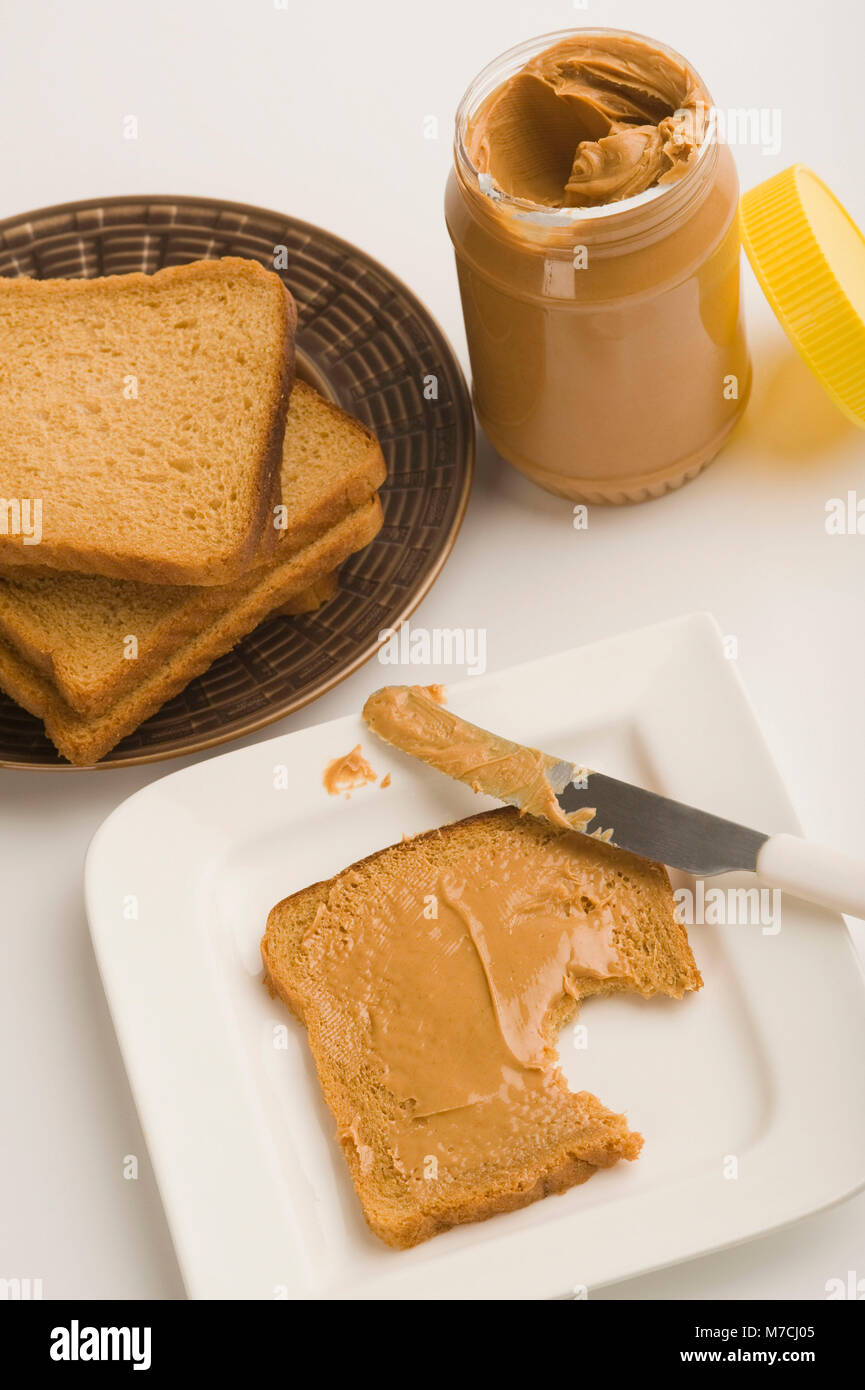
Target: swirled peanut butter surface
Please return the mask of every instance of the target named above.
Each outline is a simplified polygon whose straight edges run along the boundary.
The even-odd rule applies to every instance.
[[[677,180],[691,167],[699,148],[710,98],[699,77],[685,62],[647,40],[627,35],[575,34],[539,54],[491,93],[470,123],[468,155],[477,172],[489,175],[498,190],[549,207],[590,207],[615,202]]]
[[[479,849],[468,849],[443,865],[422,836],[405,859],[401,878],[381,883],[378,893],[353,906],[350,924],[334,936],[331,915],[342,917],[342,889],[320,908],[304,942],[313,993],[326,1023],[332,1009],[334,1026],[350,1041],[357,1035],[381,1068],[380,1081],[396,1099],[387,1137],[398,1170],[420,1180],[430,1160],[458,1167],[493,1161],[523,1125],[554,1120],[569,1092],[557,1064],[551,1020],[558,1010],[579,998],[584,981],[631,980],[631,971],[616,939],[622,926],[615,896],[620,886],[605,854],[584,838],[517,823],[517,830]],[[355,1144],[363,1162],[359,1136],[348,1127],[342,1136]]]

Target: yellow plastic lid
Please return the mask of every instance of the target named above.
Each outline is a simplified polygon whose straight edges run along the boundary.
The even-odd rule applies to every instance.
[[[751,265],[772,308],[799,353],[846,416],[865,429],[865,237],[826,185],[807,167],[797,163],[742,195],[740,207],[742,238]]]

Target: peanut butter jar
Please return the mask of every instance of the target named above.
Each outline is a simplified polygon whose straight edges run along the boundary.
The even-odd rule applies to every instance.
[[[577,501],[620,503],[657,497],[694,477],[717,453],[747,403],[751,374],[740,305],[737,171],[729,149],[719,140],[708,91],[690,64],[670,48],[639,35],[606,29],[581,29],[530,40],[493,61],[471,84],[457,111],[453,169],[447,184],[445,211],[456,260],[479,422],[498,453],[546,490]]]

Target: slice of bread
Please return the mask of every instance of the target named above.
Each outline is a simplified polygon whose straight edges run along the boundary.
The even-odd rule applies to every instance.
[[[144,584],[83,575],[30,576],[16,580],[0,580],[0,638],[53,685],[69,708],[91,716],[112,708],[124,693],[138,687],[151,671],[157,670],[177,647],[234,606],[258,582],[256,570],[250,570],[229,586],[183,587]],[[282,481],[288,524],[278,535],[276,552],[268,564],[278,564],[368,503],[387,473],[376,438],[362,425],[300,381],[293,392],[283,446]]]
[[[339,589],[339,573],[335,571],[320,580],[274,611],[273,616],[299,616],[318,611],[335,597]]]
[[[623,991],[677,998],[702,984],[684,929],[676,920],[670,883],[664,868],[504,807],[407,839],[283,900],[270,911],[261,948],[267,982],[304,1024],[323,1092],[369,1226],[388,1245],[404,1249],[455,1225],[510,1211],[586,1180],[598,1169],[638,1155],[643,1139],[591,1094],[570,1091],[554,1056],[555,1036],[587,996]],[[527,1018],[540,1006],[538,1042],[546,1056],[539,1073],[524,1068],[513,1086],[513,1068],[503,1067],[492,1082],[481,1074],[499,1040],[488,1030]],[[480,932],[507,945],[512,959],[484,958],[469,911],[430,918],[429,902],[441,903],[445,880],[494,893]],[[556,946],[570,930],[606,933],[616,953],[616,976],[588,972]],[[478,1073],[467,1102],[447,1095],[449,1075],[458,1073],[464,1090],[467,1055]],[[431,1069],[442,1078],[443,1100],[424,1109],[418,1103]],[[502,1012],[501,999],[517,978],[529,984]],[[510,913],[506,936],[494,935],[499,901]],[[556,909],[535,899],[542,882]],[[401,1032],[404,1054],[387,1053]],[[386,1059],[408,1056],[402,1073]],[[544,994],[531,998],[535,982],[547,980]],[[424,1156],[422,1164],[406,1165],[405,1153]],[[519,865],[521,889],[508,872]],[[482,1141],[491,1126],[496,1143]]]
[[[221,584],[244,572],[269,531],[267,514],[281,457],[286,411],[293,378],[296,305],[278,276],[254,261],[231,257],[165,268],[150,276],[139,273],[88,280],[0,279],[0,566],[40,571],[74,571],[167,584]],[[31,544],[24,532],[36,535],[34,508],[41,509],[41,538]]]
[[[231,605],[186,639],[147,675],[101,713],[86,715],[71,708],[51,680],[0,638],[0,688],[43,721],[48,736],[63,756],[76,765],[92,765],[242,638],[270,614],[301,591],[315,584],[353,553],[368,544],[378,532],[383,521],[380,500],[377,495],[308,546],[285,557],[284,561],[259,569],[249,583],[233,592]]]

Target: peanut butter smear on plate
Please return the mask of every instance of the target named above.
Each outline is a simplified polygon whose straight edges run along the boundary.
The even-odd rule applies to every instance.
[[[637,36],[588,33],[568,37],[530,60],[486,98],[469,125],[467,154],[478,173],[489,176],[498,191],[547,207],[591,207],[616,202],[680,179],[695,163],[702,141],[712,101],[700,78],[683,60]]]
[[[323,777],[323,785],[330,795],[350,794],[351,791],[378,780],[378,775],[373,770],[362,753],[360,743],[347,754],[336,758],[327,764]]]

